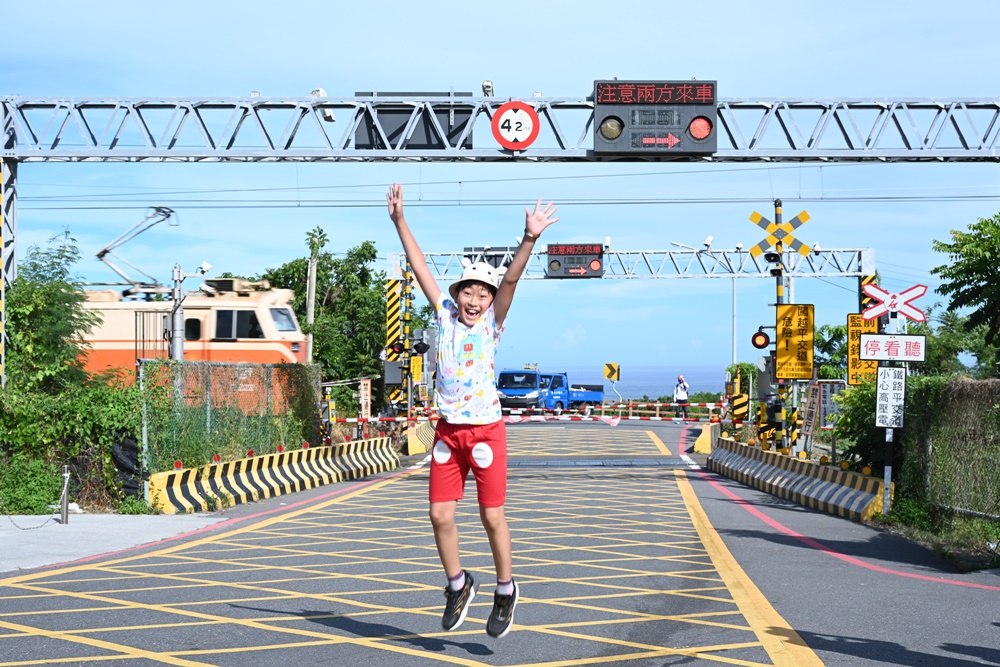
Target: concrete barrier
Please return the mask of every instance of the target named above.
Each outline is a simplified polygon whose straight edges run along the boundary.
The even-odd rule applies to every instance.
[[[701,434],[697,438],[694,444],[693,449],[695,453],[704,454],[710,454],[721,435],[721,424],[717,423],[708,423],[703,425]]]
[[[738,443],[730,439],[720,438],[706,462],[709,469],[776,496],[788,499],[801,505],[857,521],[870,519],[873,514],[883,512],[883,483],[881,479],[812,462]]]
[[[167,514],[208,511],[317,487],[321,485],[360,478],[398,468],[400,459],[387,438],[376,438],[327,446],[284,452],[194,468],[152,474],[149,481],[149,504]]]
[[[415,455],[429,452],[433,445],[433,439],[435,431],[435,426],[428,421],[419,422],[416,426],[413,426],[406,429],[404,434],[407,450],[407,455]]]

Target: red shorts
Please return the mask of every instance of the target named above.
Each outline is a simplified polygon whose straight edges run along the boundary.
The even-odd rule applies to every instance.
[[[438,423],[435,433],[430,472],[429,497],[430,503],[456,501],[463,498],[465,483],[470,467],[476,479],[478,502],[481,507],[499,507],[505,505],[506,495],[507,467],[506,434],[505,425],[502,420],[486,425],[451,424],[442,419]]]

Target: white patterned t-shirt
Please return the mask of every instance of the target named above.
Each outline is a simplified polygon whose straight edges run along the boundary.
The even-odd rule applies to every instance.
[[[442,293],[435,304],[438,329],[437,356],[436,401],[442,417],[451,424],[489,424],[503,419],[497,394],[494,366],[494,360],[502,329],[497,327],[492,303],[471,328],[460,322],[457,304]]]

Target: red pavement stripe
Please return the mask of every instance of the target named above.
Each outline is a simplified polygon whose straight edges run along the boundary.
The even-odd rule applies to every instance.
[[[800,541],[808,546],[847,563],[874,571],[914,579],[994,591],[1000,591],[1000,586],[992,586],[904,572],[868,563],[854,557],[843,554],[813,539],[803,535],[785,526],[776,520],[768,516],[745,500],[712,479],[703,471],[698,470],[697,473],[722,493],[731,499],[744,509],[768,525],[777,530]]]

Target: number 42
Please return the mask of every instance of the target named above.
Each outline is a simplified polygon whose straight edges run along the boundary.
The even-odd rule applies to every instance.
[[[511,120],[508,118],[502,121],[500,125],[501,129],[509,132],[512,130],[515,132],[521,132],[523,129],[523,125],[522,121],[518,120],[512,124]]]

